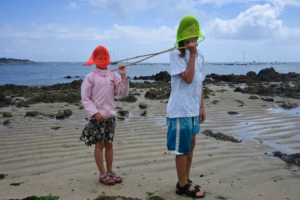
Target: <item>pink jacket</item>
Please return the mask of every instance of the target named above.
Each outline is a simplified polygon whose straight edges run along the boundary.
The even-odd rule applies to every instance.
[[[95,67],[95,70],[87,75],[83,81],[81,87],[81,94],[82,104],[90,120],[95,114],[99,112],[104,118],[116,117],[116,110],[114,100],[114,96],[115,92],[119,97],[124,97],[128,95],[129,87],[129,79],[123,80],[115,73],[108,70],[101,70]]]

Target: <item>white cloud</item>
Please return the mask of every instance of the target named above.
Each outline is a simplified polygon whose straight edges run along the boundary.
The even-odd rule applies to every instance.
[[[166,14],[167,16],[177,20],[180,19],[188,14],[192,14],[198,17],[202,18],[206,17],[206,13],[204,11],[197,8],[197,5],[199,5],[199,2],[192,0],[134,0],[125,0],[127,1],[121,0],[81,0],[82,2],[86,2],[88,5],[101,8],[106,9],[121,18],[126,19],[130,18],[133,12],[138,11],[144,11],[149,10],[155,8],[161,12]]]
[[[68,6],[66,8],[69,10],[73,9],[74,10],[80,7],[76,2],[70,2]]]
[[[121,0],[82,0],[80,1],[85,2],[90,6],[103,8],[113,12],[118,16],[125,19],[129,18],[134,11],[141,11],[150,9],[160,4],[162,2],[158,0],[125,0],[127,1]]]
[[[282,10],[281,8],[276,6],[271,6],[269,3],[264,5],[256,5],[250,8],[244,12],[241,12],[235,19],[223,20],[216,18],[210,21],[204,28],[204,34],[208,37],[212,37],[218,39],[243,40],[280,39],[300,38],[300,29],[298,28],[291,29],[284,26],[281,20],[276,19],[280,14]]]
[[[296,6],[300,6],[300,0],[196,0],[197,3],[202,4],[214,4],[220,7],[227,4],[234,3],[252,3],[261,2],[265,3],[267,2],[272,4],[275,5],[284,7],[286,5]]]
[[[160,28],[156,29],[147,27],[129,26],[122,26],[115,24],[112,29],[105,30],[101,30],[93,28],[89,28],[85,29],[73,27],[64,27],[59,24],[51,24],[39,26],[33,23],[27,30],[21,30],[15,27],[7,26],[0,30],[0,38],[9,40],[15,42],[26,41],[32,43],[39,43],[39,41],[61,40],[68,41],[72,40],[77,41],[90,41],[113,40],[117,40],[128,41],[136,43],[154,43],[162,41],[173,41],[175,37],[177,28],[175,26],[173,29],[165,26],[161,26]]]
[[[166,13],[166,15],[174,19],[179,20],[180,20],[187,15],[191,14],[198,18],[200,21],[200,22],[208,19],[209,18],[207,14],[202,10],[197,8],[198,3],[196,1],[188,0],[183,0],[183,1],[168,3],[171,5],[166,5],[160,8]]]

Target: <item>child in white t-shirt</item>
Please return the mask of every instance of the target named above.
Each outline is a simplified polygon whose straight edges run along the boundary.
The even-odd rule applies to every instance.
[[[193,154],[193,150],[195,146],[196,135],[200,130],[200,123],[204,122],[206,117],[205,113],[203,100],[202,75],[204,59],[202,54],[197,49],[198,43],[204,39],[204,36],[201,34],[200,25],[197,19],[193,15],[188,15],[182,19],[178,28],[176,46],[182,47],[186,46],[188,48],[172,51],[170,55],[171,75],[171,93],[167,108],[167,121],[168,127],[167,144],[170,154],[176,156],[176,165],[178,180],[176,187],[176,194],[190,196],[196,198],[200,198],[205,196],[205,191],[198,185],[193,184],[189,176]]]

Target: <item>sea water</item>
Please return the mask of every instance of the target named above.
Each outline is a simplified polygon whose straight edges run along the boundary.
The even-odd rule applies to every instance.
[[[43,62],[32,65],[0,65],[0,85],[9,84],[33,86],[38,86],[51,85],[59,83],[69,83],[75,80],[82,79],[89,73],[94,70],[95,66],[84,66],[83,62]],[[282,73],[295,72],[300,74],[300,63],[282,63],[276,64],[266,63],[268,64],[256,65],[221,65],[205,64],[203,72],[204,76],[213,73],[221,75],[231,74],[238,75],[246,75],[250,71],[258,72],[263,69],[273,67],[277,72]],[[136,76],[149,76],[154,75],[162,71],[168,71],[170,74],[170,67],[169,63],[155,63],[149,64],[146,64],[135,65],[126,67],[127,75],[133,79]],[[116,68],[120,65],[110,65],[107,67],[111,70]],[[63,78],[71,75],[71,79]]]

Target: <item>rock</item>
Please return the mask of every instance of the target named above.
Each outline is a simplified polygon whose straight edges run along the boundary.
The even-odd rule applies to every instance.
[[[283,108],[290,109],[297,108],[298,106],[298,105],[294,103],[295,104],[291,103],[284,103],[281,105],[279,105]]]
[[[145,110],[139,114],[142,116],[145,116],[147,114],[147,110]]]
[[[55,113],[51,113],[47,116],[49,116],[49,118],[55,118],[56,116],[56,114]]]
[[[156,99],[157,96],[156,91],[150,89],[150,90],[145,93],[144,97],[148,99],[152,99],[150,100]]]
[[[41,102],[48,103],[60,102],[77,103],[80,101],[81,97],[80,92],[80,87],[83,80],[77,80],[70,83],[61,84],[57,84],[49,86],[41,86],[40,88],[36,87],[20,86],[11,84],[9,85],[0,86],[0,93],[4,91],[5,96],[18,97],[25,97],[17,103],[17,98],[13,98],[14,100],[13,104],[17,104],[17,107],[27,107],[32,104]],[[0,101],[1,103],[1,96]]]
[[[275,81],[279,79],[280,74],[278,72],[277,73],[273,67],[270,68],[262,69],[258,74],[257,76],[259,80],[264,81],[273,81],[271,80]]]
[[[104,192],[102,192],[102,194],[95,199],[93,200],[143,200],[141,199],[129,197],[119,196],[106,196]],[[153,200],[155,199],[150,199]],[[159,198],[158,200],[160,200]],[[162,200],[164,200],[163,198]]]
[[[288,165],[295,165],[300,167],[300,153],[292,154],[289,155],[281,153],[280,151],[276,151],[273,153],[274,157],[278,157],[285,161]]]
[[[215,100],[210,103],[211,104],[215,104],[215,105],[219,102],[221,101]]]
[[[234,100],[237,102],[244,105],[244,102],[240,100]]]
[[[256,72],[251,71],[247,73],[246,76],[250,78],[255,80],[257,75],[256,76]]]
[[[260,98],[264,101],[274,102],[274,99],[269,97],[265,98]]]
[[[17,107],[29,107],[29,103],[27,102],[28,101],[22,100],[18,102]]]
[[[65,115],[70,116],[72,115],[72,111],[69,109],[65,109],[64,112]]]
[[[11,101],[7,98],[6,98],[2,92],[1,91],[0,89],[0,107],[2,107],[9,106]]]
[[[56,118],[59,119],[66,117],[65,116],[65,115],[64,111],[59,110],[57,114],[56,113]]]
[[[139,107],[143,109],[147,108],[147,104],[143,102],[140,102]]]
[[[148,200],[165,200],[165,199],[161,197],[156,195],[157,196],[150,196]]]
[[[125,120],[125,117],[119,116],[117,116],[117,119],[121,120]]]
[[[230,115],[238,115],[239,113],[238,112],[230,111],[227,113]]]
[[[128,116],[129,115],[129,111],[123,110],[119,110],[118,113],[119,114],[122,116]]]
[[[12,113],[10,112],[4,112],[3,115],[3,117],[12,117]]]
[[[36,111],[28,111],[27,113],[26,111],[26,116],[29,116],[34,117],[38,115],[39,113]]]
[[[0,174],[0,180],[4,179],[8,174]]]
[[[224,89],[220,89],[222,90],[218,90],[215,92],[221,92],[222,93],[228,91]]]
[[[53,127],[50,129],[57,130],[61,128],[62,127]]]
[[[166,71],[162,71],[158,73],[158,74],[150,76],[144,76],[136,77],[135,75],[134,80],[152,80],[159,81],[168,82],[172,79],[171,78],[170,74]]]
[[[73,78],[71,76],[67,76],[63,78],[69,79]]]
[[[251,96],[247,99],[260,99],[256,96]]]
[[[204,135],[216,138],[218,140],[226,141],[230,141],[235,143],[239,143],[239,141],[233,137],[232,136],[228,136],[220,132],[216,133],[212,133],[214,132],[208,129],[206,130],[205,130],[202,132]]]
[[[6,126],[10,124],[10,120],[5,120],[3,123],[4,126]]]
[[[127,95],[129,96],[123,97],[117,100],[118,101],[124,102],[128,102],[133,103],[137,101],[136,97],[133,95]]]
[[[238,87],[233,91],[236,92],[243,92],[243,89],[239,87]]]

